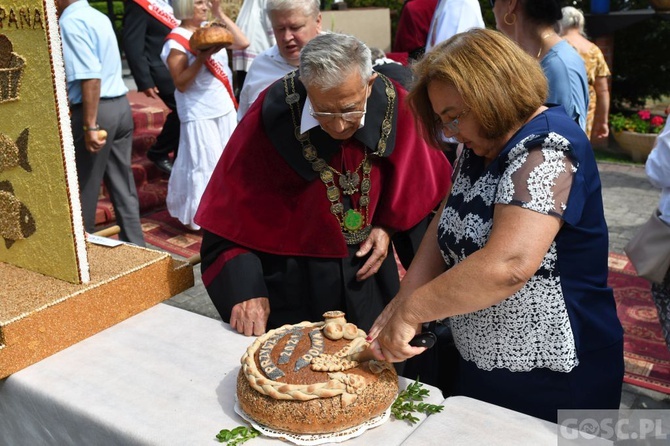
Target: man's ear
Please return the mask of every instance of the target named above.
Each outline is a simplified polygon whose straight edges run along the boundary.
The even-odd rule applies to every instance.
[[[317,25],[316,30],[317,28],[317,34],[322,32],[322,15],[320,12],[316,20]]]
[[[373,85],[375,81],[378,76],[378,74],[377,72],[373,70],[373,72],[368,82],[368,86],[370,87],[368,94],[368,98],[371,93],[372,89],[371,91]]]

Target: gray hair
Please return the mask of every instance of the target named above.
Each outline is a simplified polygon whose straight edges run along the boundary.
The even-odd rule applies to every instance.
[[[571,6],[567,6],[562,8],[562,19],[559,21],[560,31],[562,35],[566,30],[575,28],[579,30],[579,32],[582,36],[586,36],[584,29],[585,23],[585,19],[582,11],[578,9]]]
[[[266,6],[266,12],[269,16],[271,12],[278,11],[290,11],[301,10],[305,16],[318,17],[320,10],[320,0],[268,0]]]
[[[301,51],[300,60],[300,80],[307,86],[314,86],[328,91],[340,85],[345,77],[356,69],[360,73],[363,83],[367,83],[372,75],[371,50],[361,41],[353,36],[335,33],[323,33],[310,40]]]
[[[190,19],[194,17],[194,0],[172,0],[173,15],[174,15],[176,19],[181,20]]]

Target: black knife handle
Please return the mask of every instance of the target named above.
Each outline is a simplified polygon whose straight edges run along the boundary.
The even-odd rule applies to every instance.
[[[430,348],[433,347],[437,340],[437,338],[435,334],[431,332],[424,332],[416,335],[409,343],[409,346]]]

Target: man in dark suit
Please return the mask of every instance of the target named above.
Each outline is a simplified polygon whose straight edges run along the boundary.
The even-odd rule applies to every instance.
[[[160,58],[160,53],[167,34],[180,23],[174,17],[170,4],[162,0],[145,0],[141,1],[129,0],[125,2],[125,10],[123,24],[123,46],[127,61],[138,89],[148,97],[161,99],[171,111],[167,117],[162,130],[158,136],[156,142],[147,153],[147,157],[162,171],[169,174],[172,169],[172,163],[169,158],[170,152],[177,153],[180,129],[180,123],[176,108],[174,93],[174,84],[167,68]]]

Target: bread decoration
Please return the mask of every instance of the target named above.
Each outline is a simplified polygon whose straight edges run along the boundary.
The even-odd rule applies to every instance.
[[[232,44],[234,39],[232,33],[221,23],[213,21],[197,29],[192,35],[189,41],[189,43],[192,49],[203,51],[215,46],[222,46],[226,47]]]
[[[12,43],[4,34],[0,34],[0,68],[6,68],[10,67],[10,63],[12,58],[13,47]]]
[[[359,427],[372,420],[383,416],[396,398],[398,390],[398,375],[389,362],[373,360],[361,363],[348,358],[367,347],[366,333],[354,324],[346,321],[344,312],[330,311],[323,315],[324,322],[303,322],[293,325],[286,325],[270,331],[256,339],[243,356],[237,382],[237,394],[239,407],[243,413],[260,425],[275,430],[297,435],[310,434],[328,434]]]
[[[20,86],[24,68],[26,63],[25,59],[14,51],[12,42],[5,34],[0,34],[0,103],[17,100],[19,99]]]

